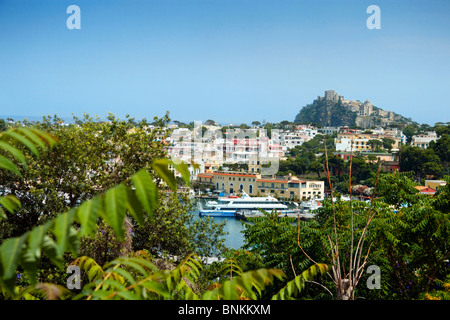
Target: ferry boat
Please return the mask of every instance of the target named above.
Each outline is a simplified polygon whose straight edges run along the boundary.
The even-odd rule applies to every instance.
[[[302,212],[298,209],[289,209],[287,205],[281,203],[275,198],[271,196],[261,197],[251,197],[247,194],[244,191],[241,196],[231,195],[228,197],[219,197],[217,201],[210,201],[206,202],[205,207],[199,202],[199,215],[202,216],[229,217],[233,217],[237,216],[242,217],[252,217],[263,216],[263,213],[259,209],[269,212],[276,210],[279,215],[286,216],[297,216]]]

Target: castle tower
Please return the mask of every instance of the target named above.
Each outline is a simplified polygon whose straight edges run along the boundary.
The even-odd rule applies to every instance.
[[[325,100],[330,101],[332,101],[337,102],[339,99],[339,97],[335,90],[326,90],[324,96]]]

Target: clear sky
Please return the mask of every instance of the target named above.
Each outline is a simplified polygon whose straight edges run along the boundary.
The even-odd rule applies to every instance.
[[[431,124],[450,121],[450,1],[446,0],[308,0],[69,0],[0,0],[0,115],[37,116],[56,114],[65,117],[85,112],[102,117],[111,112],[122,118],[127,113],[136,118],[162,116],[168,109],[172,119],[184,122],[214,120],[222,124],[258,121],[277,122],[284,120],[292,121],[300,109],[328,89],[335,90],[347,99],[369,100],[378,107],[399,113],[418,122]],[[367,6],[377,4],[381,11],[381,30],[371,30],[366,27]],[[66,25],[68,5],[78,5],[81,10],[81,30],[69,30]]]

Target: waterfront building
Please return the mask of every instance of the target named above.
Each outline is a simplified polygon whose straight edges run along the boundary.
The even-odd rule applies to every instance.
[[[246,172],[215,172],[213,173],[203,173],[197,174],[197,182],[213,187],[218,192],[222,192],[228,194],[235,194],[243,191],[251,196],[265,196],[270,195],[279,199],[292,200],[299,200],[320,199],[324,199],[324,181],[302,180],[292,176],[281,177],[271,176],[264,177],[259,174],[253,174]]]

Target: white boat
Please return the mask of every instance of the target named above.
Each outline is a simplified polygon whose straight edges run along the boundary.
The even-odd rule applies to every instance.
[[[301,211],[306,214],[307,213],[311,213],[315,210],[323,206],[321,200],[317,199],[311,199],[301,203],[299,207],[300,207]]]
[[[279,215],[296,216],[301,213],[299,209],[289,209],[287,205],[281,203],[275,198],[270,196],[262,197],[251,197],[247,194],[244,191],[240,197],[232,195],[228,197],[219,197],[217,201],[207,201],[204,208],[199,202],[199,212],[200,216],[206,216],[229,217],[235,216],[246,217],[255,217],[265,215],[259,210],[261,209],[267,212],[272,212],[274,209]]]

